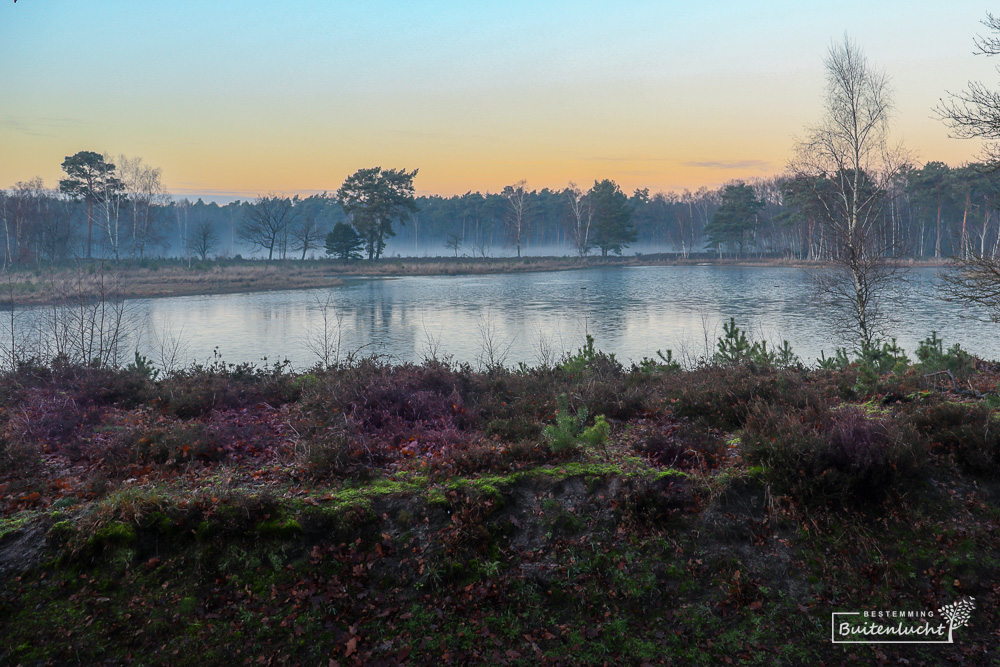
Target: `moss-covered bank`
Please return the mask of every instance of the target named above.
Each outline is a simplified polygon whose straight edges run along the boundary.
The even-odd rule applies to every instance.
[[[113,494],[98,506],[45,511],[8,518],[0,547],[5,577],[0,603],[0,632],[6,639],[0,661],[9,664],[191,664],[272,662],[278,664],[424,664],[484,662],[495,664],[853,664],[878,660],[881,654],[929,665],[956,659],[982,665],[996,659],[998,544],[997,488],[971,483],[952,486],[936,480],[900,506],[873,514],[842,513],[806,514],[770,496],[758,473],[733,471],[720,478],[617,470],[614,466],[575,464],[530,469],[507,476],[457,478],[443,484],[418,478],[335,488],[318,487],[276,495],[241,488],[185,490],[165,486]],[[958,643],[948,646],[835,646],[830,643],[830,611],[937,608],[967,594],[978,602],[970,625],[957,631]]]

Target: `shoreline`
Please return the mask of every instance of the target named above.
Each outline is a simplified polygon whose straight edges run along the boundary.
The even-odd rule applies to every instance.
[[[0,307],[38,306],[100,298],[101,294],[113,294],[116,298],[137,299],[296,290],[343,286],[346,279],[367,279],[383,277],[477,275],[575,270],[613,267],[722,266],[757,268],[818,268],[827,264],[795,259],[763,258],[724,259],[701,257],[680,258],[665,253],[627,257],[603,258],[599,257],[445,258],[402,257],[345,264],[335,260],[289,260],[267,263],[255,260],[215,260],[186,267],[181,260],[145,260],[138,265],[93,263],[71,268],[59,268],[46,272],[24,269],[7,274],[0,285]],[[948,260],[910,260],[900,262],[906,268],[946,268]]]

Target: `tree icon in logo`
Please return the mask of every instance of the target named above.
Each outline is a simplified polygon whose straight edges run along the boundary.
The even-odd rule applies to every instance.
[[[967,597],[945,606],[939,609],[937,612],[949,622],[949,629],[948,642],[953,644],[953,630],[965,626],[970,619],[971,613],[975,608],[973,597]]]

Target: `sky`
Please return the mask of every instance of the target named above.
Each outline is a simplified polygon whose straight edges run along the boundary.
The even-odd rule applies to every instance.
[[[361,167],[418,168],[417,193],[446,195],[492,191],[525,178],[533,189],[612,178],[626,190],[677,191],[782,173],[798,137],[823,116],[824,58],[831,45],[849,35],[891,80],[895,99],[894,133],[921,163],[935,159],[955,166],[974,159],[979,147],[974,141],[953,139],[932,111],[939,99],[977,79],[998,87],[997,61],[972,54],[988,5],[964,0],[839,2],[757,1],[562,2],[298,1],[256,3],[232,1],[0,0],[0,188],[40,175],[49,187],[57,185],[64,157],[82,150],[137,156],[162,170],[164,182],[173,195],[227,200],[271,192],[308,194],[336,190],[347,176]]]

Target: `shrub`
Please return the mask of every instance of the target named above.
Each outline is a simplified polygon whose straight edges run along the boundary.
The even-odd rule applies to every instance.
[[[685,470],[701,467],[702,465],[715,466],[722,452],[725,444],[720,432],[699,422],[675,422],[667,424],[659,424],[654,430],[643,437],[636,449],[655,465]]]
[[[345,431],[336,430],[312,442],[305,460],[306,471],[312,476],[320,478],[331,477],[352,477],[365,478],[371,475],[374,468],[383,465],[391,459],[388,450],[379,443],[364,444],[357,440],[352,440]]]
[[[225,458],[226,452],[223,440],[217,430],[209,429],[205,424],[195,422],[184,424],[177,424],[167,428],[152,429],[141,433],[133,433],[136,459],[141,462],[177,465],[196,460],[204,462],[220,461]]]
[[[470,403],[475,403],[477,422],[487,435],[496,435],[508,442],[537,439],[540,435],[544,420],[557,408],[557,394],[565,391],[566,383],[562,371],[551,369],[530,369],[525,372],[502,370],[489,374],[476,374],[471,377],[468,392]]]
[[[0,474],[15,473],[25,474],[36,467],[41,461],[39,448],[28,443],[19,438],[10,438],[0,435]]]
[[[568,355],[557,367],[572,380],[579,381],[587,379],[595,379],[602,380],[622,377],[625,373],[625,369],[615,356],[595,349],[595,339],[589,333],[586,337],[585,345],[574,354]]]
[[[864,348],[856,354],[854,362],[851,361],[845,348],[837,348],[834,357],[826,357],[823,351],[817,361],[818,367],[823,370],[834,371],[845,371],[853,365],[856,370],[856,376],[853,386],[843,387],[845,398],[876,393],[883,389],[882,375],[891,372],[899,376],[906,371],[910,363],[903,349],[898,346],[895,338],[888,342],[877,342]]]
[[[924,449],[915,433],[887,418],[868,415],[856,408],[847,406],[832,410],[817,406],[795,409],[757,403],[750,412],[741,439],[744,458],[752,465],[761,465],[768,480],[777,492],[792,496],[804,502],[822,504],[862,504],[880,501],[890,490],[897,489],[917,476],[923,462]]]
[[[260,429],[255,425],[241,425],[233,420],[232,415],[222,415],[210,422],[177,422],[158,427],[142,426],[119,428],[97,434],[81,447],[82,453],[91,462],[100,463],[111,472],[125,474],[127,464],[132,463],[178,466],[192,462],[211,463],[257,455],[275,447],[273,433],[266,429]]]
[[[541,435],[543,426],[540,422],[529,415],[523,417],[492,420],[485,425],[484,432],[487,436],[497,436],[504,442],[514,443],[536,439]]]
[[[748,372],[746,368],[707,366],[694,371],[677,374],[672,379],[666,395],[672,402],[674,416],[703,422],[709,426],[730,430],[742,428],[751,405],[757,401],[771,402],[799,407],[825,400],[817,390],[805,384],[802,373],[795,370],[766,370],[758,372]]]
[[[958,463],[973,473],[995,475],[1000,469],[1000,425],[996,421],[993,410],[989,406],[978,403],[956,403],[933,398],[929,402],[914,404],[909,409],[908,420],[927,441],[932,448],[942,448],[953,455]]]
[[[287,371],[288,362],[277,362],[269,366],[258,367],[252,364],[228,364],[218,359],[208,366],[196,365],[186,370],[171,375],[159,388],[161,402],[165,404],[168,412],[183,419],[200,417],[214,410],[235,409],[263,403],[275,406],[294,401],[300,396],[302,388]]]
[[[134,354],[134,361],[124,368],[125,372],[137,375],[146,380],[155,382],[159,376],[160,372],[159,369],[155,369],[151,360],[146,357],[136,350]]]
[[[567,354],[566,358],[558,365],[560,369],[571,376],[578,375],[584,372],[587,368],[597,357],[598,353],[595,349],[595,339],[590,334],[586,334],[585,343],[575,354]]]
[[[574,354],[568,354],[559,365],[560,370],[572,377],[578,377],[588,372],[599,372],[608,370],[620,372],[622,369],[621,365],[616,359],[614,354],[608,354],[595,349],[595,338],[587,333],[584,345]]]
[[[648,359],[633,367],[629,373],[614,356],[595,349],[593,336],[588,335],[584,346],[575,354],[567,356],[559,366],[556,374],[548,376],[553,384],[548,393],[553,396],[559,391],[565,391],[567,384],[588,408],[591,413],[598,413],[614,419],[626,420],[648,408],[649,383],[661,371],[668,373],[679,369],[679,365],[675,363],[669,350],[667,356],[659,354],[665,364],[658,364]]]
[[[904,350],[897,345],[897,339],[893,338],[889,341],[877,341],[873,344],[862,349],[858,357],[859,364],[869,367],[873,372],[880,375],[890,372],[904,372],[909,364],[909,360]]]

